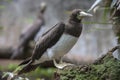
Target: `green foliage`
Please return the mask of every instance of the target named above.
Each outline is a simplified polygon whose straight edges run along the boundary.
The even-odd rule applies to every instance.
[[[14,0],[5,0],[8,2],[12,2]]]
[[[104,12],[102,18],[102,19],[103,22],[107,22],[108,17],[107,19],[108,16],[107,16],[110,10],[109,6],[108,8],[106,7],[105,6]]]
[[[9,2],[9,3],[13,1],[14,0],[4,0],[5,2]]]
[[[55,69],[53,68],[44,69],[39,67],[40,68],[38,68],[34,71],[31,72],[27,74],[27,76],[32,77],[33,76],[37,78],[39,80],[40,77],[44,77],[51,78],[53,76],[54,72]]]
[[[32,23],[33,21],[33,19],[31,18],[29,18],[24,20],[28,23]]]
[[[40,68],[40,67],[36,69],[36,70],[29,73],[28,73],[21,75],[21,76],[29,78],[31,80],[41,80],[41,78],[47,78],[47,80],[52,80],[55,69],[53,68],[46,68],[48,69]],[[5,67],[0,66],[0,71],[8,72],[12,72],[17,68],[19,67],[15,64],[11,64]]]
[[[19,67],[17,65],[13,64],[9,64],[7,68],[8,68],[8,70],[13,71],[17,68],[15,67]]]
[[[5,6],[4,5],[0,5],[0,9],[5,9]]]
[[[109,55],[105,57],[102,62],[101,62],[97,64],[92,64],[85,66],[81,68],[82,67],[77,67],[67,68],[63,70],[60,70],[59,73],[61,75],[60,78],[62,80],[120,80],[120,75],[119,77],[120,69],[120,61],[115,59],[115,58],[112,57],[114,56]]]
[[[0,30],[4,29],[3,28],[3,26],[0,26]]]
[[[16,69],[17,65],[15,64],[8,64],[10,65],[3,67],[4,66],[0,66],[0,71],[6,70],[9,71],[14,71],[12,70]]]

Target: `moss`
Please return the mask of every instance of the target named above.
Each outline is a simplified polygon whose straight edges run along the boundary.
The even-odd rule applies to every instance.
[[[26,73],[26,77],[30,78],[31,79],[32,77],[39,78],[37,79],[42,78],[46,78],[50,80],[54,77],[51,76],[53,76],[55,69],[53,68],[44,69],[42,68],[37,68],[36,70],[31,72],[27,74]]]
[[[102,61],[96,64],[85,65],[81,66],[67,67],[63,70],[59,70],[58,73],[59,75],[60,73],[59,79],[62,80],[120,80],[120,75],[119,77],[120,71],[120,61],[112,57],[114,56],[111,55],[107,55],[106,57],[102,59]]]

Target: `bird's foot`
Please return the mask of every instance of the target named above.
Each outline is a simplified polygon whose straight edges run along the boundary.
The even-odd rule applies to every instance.
[[[73,66],[74,64],[62,62],[62,60],[60,64],[57,63],[55,59],[53,59],[53,60],[55,67],[57,67],[59,69],[63,69],[68,66]]]

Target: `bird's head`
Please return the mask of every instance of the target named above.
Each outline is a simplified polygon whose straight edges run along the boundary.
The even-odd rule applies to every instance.
[[[47,7],[47,4],[45,2],[41,2],[40,7],[40,12],[43,13],[44,13]]]
[[[80,9],[75,9],[71,12],[70,19],[71,19],[75,21],[79,21],[77,22],[81,21],[82,18],[87,17],[91,17],[93,15],[88,13],[87,13],[83,11]]]

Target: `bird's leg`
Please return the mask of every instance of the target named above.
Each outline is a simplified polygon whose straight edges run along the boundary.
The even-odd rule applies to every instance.
[[[63,62],[63,60],[61,58],[60,61],[61,65]]]
[[[53,59],[53,62],[56,68],[57,67],[59,69],[64,69],[64,67],[73,65],[73,64],[62,62],[62,60],[60,60],[60,64],[57,63],[55,59]]]

